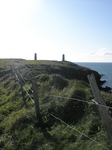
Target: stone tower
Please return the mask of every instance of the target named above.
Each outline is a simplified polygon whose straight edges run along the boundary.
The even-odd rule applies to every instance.
[[[65,55],[63,53],[62,57],[62,61],[65,61]]]
[[[34,60],[37,60],[37,53],[35,53],[34,56]]]

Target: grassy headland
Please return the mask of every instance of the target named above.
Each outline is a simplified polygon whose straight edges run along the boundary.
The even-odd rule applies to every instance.
[[[70,62],[48,61],[43,60],[39,61],[35,61],[15,59],[1,59],[0,62],[0,148],[3,150],[47,150],[93,150],[104,150],[106,146],[109,150],[111,146],[109,142],[106,131],[105,131],[97,106],[89,104],[93,98],[92,92],[88,83],[87,75],[94,73],[96,80],[100,88],[100,80],[101,76],[95,71],[82,67]],[[32,85],[32,79],[35,78],[38,85],[38,94],[40,106],[40,111],[44,124],[41,126],[36,118],[35,108],[31,100],[31,97],[33,100]],[[14,76],[11,69],[13,65],[17,69],[19,65],[21,68],[21,74],[25,82],[24,86],[27,90],[30,96],[30,97],[24,92],[25,100],[26,98],[27,107],[24,106],[23,99],[21,89],[19,82]],[[110,106],[112,105],[112,97],[110,93],[101,92],[107,104]],[[74,100],[76,99],[82,100],[82,101]],[[87,102],[82,102],[83,100]]]

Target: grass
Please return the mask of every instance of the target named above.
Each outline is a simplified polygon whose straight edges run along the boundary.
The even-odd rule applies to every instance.
[[[0,68],[2,68],[0,71],[1,77],[0,80],[0,149],[5,150],[20,150],[18,149],[25,150],[47,150],[45,149],[54,150],[91,150],[89,149],[99,150],[99,149],[103,150],[106,149],[100,145],[103,145],[109,149],[111,149],[111,145],[109,141],[97,108],[97,106],[71,100],[70,98],[80,99],[85,101],[90,102],[93,97],[89,84],[84,80],[79,80],[79,77],[76,78],[72,73],[76,68],[76,71],[80,70],[81,68],[69,62],[45,61],[37,61],[15,60],[0,60]],[[5,71],[3,75],[1,72],[7,68],[11,69],[9,65],[13,65],[14,63],[15,67],[21,66],[21,73],[24,78],[27,85],[24,85],[28,91],[31,97],[33,98],[33,94],[28,87],[32,88],[31,78],[35,76],[38,87],[38,94],[40,106],[40,111],[44,124],[39,126],[39,122],[36,119],[36,114],[34,105],[24,91],[25,97],[27,103],[27,107],[25,107],[21,93],[21,88],[19,83],[14,77],[10,70],[7,74]],[[112,97],[110,93],[101,92],[107,104],[111,106],[112,102]],[[50,115],[52,114],[66,122],[69,126],[64,124],[52,116]],[[71,68],[72,70],[64,75],[65,68],[69,69]],[[86,135],[93,139],[91,140],[83,135]],[[95,143],[93,140],[97,141],[99,144]],[[84,74],[85,76],[85,70],[88,72],[85,67]],[[49,65],[49,68],[45,67]],[[71,76],[72,78],[68,77]]]

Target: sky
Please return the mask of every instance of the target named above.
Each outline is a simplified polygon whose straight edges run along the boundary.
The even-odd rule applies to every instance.
[[[33,60],[34,58],[34,53],[37,53],[37,60],[62,60],[62,54],[65,54],[65,60],[75,62],[112,62],[112,0],[0,0],[0,58],[20,58],[24,59]]]

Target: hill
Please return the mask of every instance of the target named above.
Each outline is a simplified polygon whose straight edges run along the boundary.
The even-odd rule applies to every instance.
[[[32,61],[16,59],[2,59],[0,62],[0,148],[3,150],[9,149],[10,150],[18,149],[25,150],[47,150],[45,149],[54,150],[75,150],[73,149],[82,150],[88,150],[92,149],[96,150],[110,148],[112,144],[110,144],[105,130],[100,117],[97,106],[90,103],[93,98],[93,96],[87,79],[87,75],[94,73],[99,87],[101,86],[100,76],[97,72],[84,67],[82,67],[70,62],[47,61],[43,60],[39,61]],[[37,84],[37,90],[39,101],[39,106],[41,121],[36,115],[34,101],[34,91],[32,86],[32,82],[34,79]],[[112,98],[110,93],[106,93],[102,90],[102,94],[106,102],[110,107],[112,102]],[[17,70],[20,65],[20,72]],[[21,79],[17,77],[21,75]],[[24,88],[22,92],[21,86]]]

